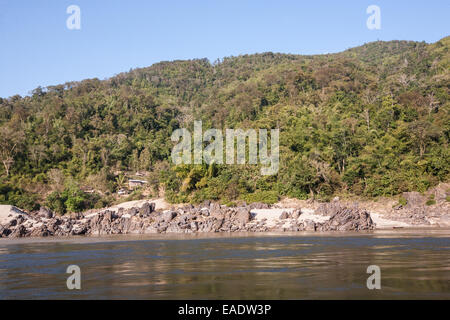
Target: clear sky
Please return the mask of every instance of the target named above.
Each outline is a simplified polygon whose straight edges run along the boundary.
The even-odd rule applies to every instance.
[[[192,1],[111,0],[0,0],[0,97],[8,97],[17,94],[25,95],[35,88],[96,77],[103,79],[132,68],[148,66],[156,62],[179,59],[207,58],[213,61],[219,58],[267,51],[300,54],[315,54],[340,51],[369,42],[379,40],[410,40],[434,42],[448,35],[450,27],[450,1],[446,0],[328,0],[295,1],[197,0]],[[365,24],[370,15],[365,12],[369,5],[378,5],[381,10],[381,30],[369,30]],[[69,5],[77,5],[81,10],[81,30],[69,30],[65,24],[70,15],[65,12]]]

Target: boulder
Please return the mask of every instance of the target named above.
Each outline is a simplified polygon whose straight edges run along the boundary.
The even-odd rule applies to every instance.
[[[313,221],[308,219],[303,222],[303,230],[308,231],[316,231],[317,227],[316,223]]]
[[[271,207],[268,204],[259,202],[254,202],[249,205],[251,209],[268,209]]]
[[[296,209],[292,212],[291,217],[293,219],[298,219],[301,214],[301,209]]]
[[[279,217],[280,220],[288,219],[289,217],[289,213],[285,211],[283,211]]]
[[[356,208],[342,208],[329,218],[329,220],[322,224],[320,224],[318,229],[322,231],[349,231],[372,230],[375,228],[375,224],[372,220],[369,213],[367,211]]]
[[[86,234],[87,230],[87,226],[84,224],[78,223],[80,224],[75,224],[72,229],[71,232],[72,235],[81,235]]]
[[[22,225],[20,225],[14,229],[9,236],[13,238],[22,237],[24,237],[25,236],[27,232],[26,228]]]
[[[43,207],[41,206],[39,211],[37,215],[38,217],[43,218],[49,219],[53,218],[54,214],[53,213],[49,208]]]
[[[76,212],[72,212],[74,213],[70,213],[70,218],[74,220],[81,219],[83,217],[82,213]]]
[[[7,237],[11,234],[11,230],[8,228],[6,228],[1,225],[0,226],[0,238],[3,237]]]
[[[126,211],[126,215],[127,214],[132,217],[133,216],[137,215],[139,214],[139,210],[136,208],[134,207],[129,209]]]
[[[416,208],[424,205],[427,199],[418,192],[405,192],[401,195],[406,199],[407,202],[405,208],[407,209]]]
[[[242,226],[249,222],[251,220],[251,216],[250,209],[246,207],[239,207],[236,212],[235,219],[239,222],[240,226]]]
[[[341,210],[342,209],[342,205],[338,201],[334,201],[329,203],[321,203],[315,211],[316,214],[327,216],[331,216],[335,214]]]
[[[34,237],[46,237],[52,235],[49,231],[45,225],[41,225],[41,226],[35,228],[30,232],[29,236]]]
[[[160,222],[164,222],[167,223],[173,220],[173,218],[175,218],[177,214],[175,211],[169,210],[167,210],[163,212],[160,217]]]
[[[154,213],[156,205],[155,203],[151,203],[147,202],[143,204],[139,211],[139,215],[144,217],[149,216],[153,211]]]
[[[204,207],[205,208],[200,209],[200,213],[203,217],[204,216],[208,217],[210,214],[210,210],[208,208]]]

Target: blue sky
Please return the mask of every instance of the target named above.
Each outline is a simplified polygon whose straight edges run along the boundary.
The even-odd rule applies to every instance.
[[[156,62],[179,59],[207,58],[212,61],[227,56],[268,51],[301,54],[314,54],[337,52],[375,40],[410,40],[434,42],[448,35],[450,27],[450,0],[413,1],[347,0],[340,1],[332,0],[296,1],[280,0],[274,1],[260,0],[256,1],[236,0],[219,1],[209,0],[182,1],[120,0],[0,0],[0,97],[8,97],[17,94],[25,95],[35,88],[96,77],[103,79],[132,68],[148,66]],[[366,26],[367,15],[366,8],[370,5],[378,5],[381,10],[381,30],[369,30]],[[66,10],[69,5],[78,5],[81,10],[81,30],[69,30],[66,26],[67,15]]]

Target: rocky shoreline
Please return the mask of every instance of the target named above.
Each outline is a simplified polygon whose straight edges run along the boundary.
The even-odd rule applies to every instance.
[[[382,218],[355,204],[349,205],[336,200],[332,202],[319,204],[315,209],[298,207],[284,208],[276,205],[272,206],[260,203],[244,204],[237,207],[229,207],[208,201],[199,206],[187,205],[167,210],[156,208],[155,202],[147,201],[139,206],[112,208],[90,213],[75,213],[63,216],[54,215],[50,210],[44,208],[33,214],[28,214],[12,206],[2,206],[3,213],[0,222],[0,238],[41,237],[54,236],[58,237],[83,235],[88,236],[96,236],[120,234],[184,233],[250,232],[345,231],[358,231],[379,229],[378,223],[383,227],[383,221],[403,223],[408,226],[421,225],[429,225],[433,218],[439,218],[442,223],[437,226],[450,226],[450,221],[448,213],[448,206],[443,209],[426,211],[424,207],[413,205],[403,208],[394,208],[393,211],[400,211],[395,220],[385,220],[390,216],[385,214]],[[395,228],[396,224],[390,224]]]
[[[200,206],[188,205],[174,210],[155,210],[155,203],[147,202],[140,207],[134,207],[127,209],[120,208],[116,211],[106,210],[96,213],[86,214],[74,214],[63,216],[56,216],[50,210],[43,208],[35,215],[30,215],[12,206],[9,214],[0,226],[0,237],[16,238],[21,237],[36,237],[90,235],[94,236],[120,234],[178,233],[246,232],[291,231],[349,231],[374,230],[375,224],[367,211],[356,208],[351,208],[334,205],[332,214],[327,218],[317,215],[316,219],[303,219],[305,215],[310,217],[310,213],[304,212],[301,208],[291,209],[272,208],[267,205],[259,203],[237,207],[229,207],[213,203],[205,203]],[[265,210],[273,214],[271,219],[262,217]]]

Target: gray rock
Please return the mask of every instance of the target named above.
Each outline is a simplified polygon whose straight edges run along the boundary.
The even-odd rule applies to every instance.
[[[279,217],[280,220],[288,219],[289,217],[289,213],[285,211],[283,211]]]
[[[249,222],[251,220],[251,216],[250,209],[246,207],[238,207],[237,210],[235,217],[235,218],[239,223],[240,226],[242,226]]]
[[[301,209],[296,209],[292,212],[291,217],[291,218],[296,219],[298,219],[301,214]]]
[[[10,233],[9,237],[15,238],[18,237],[23,237],[27,234],[27,230],[26,229],[23,225],[19,225]]]
[[[269,205],[264,203],[258,202],[254,202],[249,205],[251,209],[269,209],[270,207]]]
[[[176,217],[177,213],[176,212],[171,210],[166,210],[168,211],[164,211],[160,217],[160,221],[168,223],[168,222],[172,221],[172,219]]]
[[[426,200],[427,199],[418,192],[405,192],[401,195],[406,199],[407,203],[405,207],[405,208],[410,209],[422,206],[425,204]]]
[[[375,228],[375,224],[372,220],[369,213],[367,211],[356,208],[342,208],[332,216],[329,220],[322,224],[320,224],[318,229],[322,231],[349,231],[372,230]]]
[[[38,217],[50,219],[54,216],[53,212],[48,208],[44,207],[41,206],[39,211],[38,213]]]
[[[205,208],[200,209],[200,214],[207,217],[210,215],[210,211],[209,209],[205,207]]]
[[[139,210],[139,215],[142,217],[146,217],[150,215],[151,213],[155,211],[156,204],[154,203],[149,203],[147,202],[146,204],[145,202]]]
[[[316,223],[314,221],[310,220],[305,220],[303,223],[303,230],[308,231],[316,231],[317,227]]]
[[[80,219],[83,217],[82,213],[76,212],[70,213],[70,218],[75,220]]]
[[[35,228],[30,232],[29,236],[34,237],[46,237],[52,235],[48,230],[46,226],[44,225],[41,226],[36,228]]]

